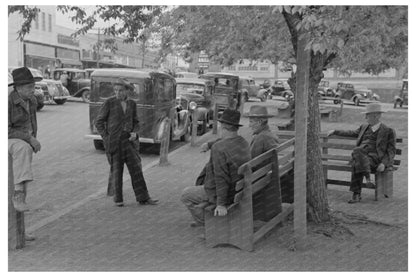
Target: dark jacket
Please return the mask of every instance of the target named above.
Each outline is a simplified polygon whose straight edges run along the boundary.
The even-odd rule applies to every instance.
[[[385,124],[381,123],[378,131],[376,143],[376,147],[377,155],[380,161],[384,164],[386,168],[393,166],[394,158],[396,151],[395,142],[396,144],[396,136],[395,131],[391,128],[387,127]],[[351,137],[357,137],[356,145],[360,146],[362,142],[363,135],[370,124],[362,124],[358,129],[354,130],[347,131],[339,130],[335,130],[334,135],[344,136]]]
[[[253,135],[253,138],[250,144],[251,155],[252,159],[266,152],[271,149],[278,147],[279,143],[277,137],[271,133],[270,129],[269,128],[267,124],[261,131],[256,134]]]
[[[105,149],[107,153],[114,153],[118,148],[120,138],[122,131],[131,132],[135,132],[138,138],[139,124],[139,120],[138,120],[136,103],[132,100],[128,99],[126,102],[126,110],[124,114],[121,104],[121,101],[114,96],[106,100],[103,104],[97,116],[95,124],[97,130],[102,137]],[[139,140],[138,140],[132,142],[137,150],[139,150]]]
[[[33,136],[36,137],[37,131],[37,117],[36,119],[37,102],[36,97],[32,95],[32,96],[29,100],[29,110],[27,110],[27,106],[25,102],[14,89],[9,95],[8,100],[8,138],[11,139],[12,138],[21,139],[29,143],[30,143],[31,134],[29,134],[30,124],[33,131]]]

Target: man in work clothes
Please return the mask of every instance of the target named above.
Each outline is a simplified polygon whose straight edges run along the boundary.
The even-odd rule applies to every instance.
[[[337,135],[342,136],[357,137],[356,148],[353,149],[351,162],[352,164],[352,169],[350,189],[353,193],[352,199],[347,203],[355,203],[361,201],[361,190],[364,176],[366,178],[367,186],[374,187],[374,182],[371,178],[370,172],[382,172],[392,167],[396,151],[395,144],[396,138],[395,131],[384,124],[380,122],[381,115],[384,111],[381,110],[381,105],[377,103],[372,103],[366,106],[365,116],[367,123],[360,126],[358,129],[346,131],[340,130],[330,130],[327,135]]]
[[[25,201],[27,188],[27,184],[33,180],[33,175],[31,165],[33,152],[39,152],[42,146],[36,138],[37,130],[37,120],[36,116],[37,102],[34,92],[35,82],[43,79],[40,77],[33,77],[29,69],[25,67],[15,69],[12,73],[13,81],[9,86],[13,86],[14,88],[9,95],[8,100],[8,151],[12,158],[14,185],[14,194],[12,199],[15,209],[21,212],[28,211],[29,208]]]
[[[181,200],[189,210],[195,222],[190,225],[194,227],[204,225],[204,209],[198,205],[204,202],[216,204],[214,212],[214,216],[224,216],[228,213],[226,206],[232,203],[234,198],[236,182],[242,178],[238,173],[238,168],[243,164],[251,159],[249,146],[247,141],[238,134],[238,128],[243,126],[239,124],[240,118],[240,112],[236,110],[226,109],[223,113],[222,118],[217,120],[221,123],[221,139],[213,144],[210,155],[210,159],[205,169],[206,175],[201,186],[186,187],[182,194]]]
[[[126,164],[130,174],[133,188],[137,202],[141,205],[156,205],[158,201],[150,198],[144,178],[139,153],[139,122],[136,109],[136,103],[132,100],[128,98],[127,90],[134,90],[134,87],[125,79],[119,78],[114,85],[115,96],[108,99],[104,102],[99,112],[95,123],[97,130],[102,137],[105,149],[110,166],[110,170],[109,187],[114,187],[114,201],[118,207],[124,206],[123,197],[122,182],[124,163]]]

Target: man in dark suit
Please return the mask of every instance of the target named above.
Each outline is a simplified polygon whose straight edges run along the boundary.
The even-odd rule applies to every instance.
[[[362,125],[357,129],[348,131],[336,130],[329,131],[328,135],[337,135],[342,136],[357,137],[356,148],[353,149],[351,162],[352,164],[352,170],[350,190],[353,194],[352,199],[347,202],[349,203],[355,203],[361,201],[361,190],[364,176],[366,178],[367,186],[374,187],[374,183],[371,179],[370,172],[382,172],[393,166],[394,158],[396,150],[395,145],[396,135],[393,129],[380,122],[381,115],[383,112],[379,103],[372,103],[367,105],[365,114],[366,116],[367,123]]]
[[[142,172],[141,159],[139,155],[139,122],[136,109],[136,103],[132,100],[128,98],[127,90],[134,90],[134,87],[125,79],[119,78],[114,85],[115,96],[106,100],[100,110],[95,123],[97,130],[102,137],[107,156],[110,166],[109,188],[114,188],[114,200],[117,206],[124,207],[122,187],[124,162],[126,164],[130,174],[133,188],[137,202],[142,205],[156,205],[158,201],[150,198],[148,192],[145,180]]]

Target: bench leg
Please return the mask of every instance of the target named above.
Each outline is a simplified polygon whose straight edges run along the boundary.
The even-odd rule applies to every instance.
[[[383,172],[375,174],[376,190],[376,201],[377,199],[377,195],[383,195],[387,198],[393,196],[393,171],[389,170]]]

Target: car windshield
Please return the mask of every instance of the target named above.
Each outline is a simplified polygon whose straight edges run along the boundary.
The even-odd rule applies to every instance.
[[[73,72],[72,74],[71,72],[72,78],[73,80],[84,79],[86,78],[86,76],[85,72]]]
[[[151,87],[151,81],[147,79],[141,79],[130,82],[134,86],[134,90],[128,90],[128,97],[133,100],[140,102],[138,103],[148,104],[153,102],[153,95]],[[104,81],[99,83],[99,98],[103,101],[115,95],[112,82]]]
[[[204,85],[196,84],[178,84],[177,82],[177,85],[176,90],[178,95],[182,94],[183,93],[193,93],[202,94],[204,90]]]

